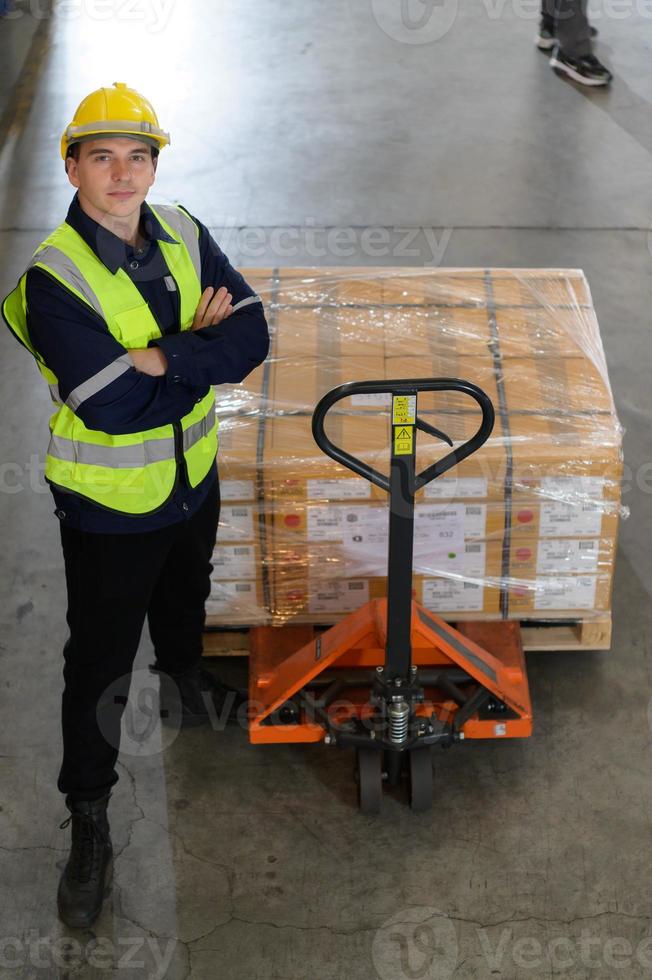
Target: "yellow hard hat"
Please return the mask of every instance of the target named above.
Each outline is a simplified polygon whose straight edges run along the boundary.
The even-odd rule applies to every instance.
[[[106,134],[117,136],[133,136],[160,149],[171,142],[169,134],[160,129],[156,114],[150,102],[136,91],[122,82],[114,82],[112,88],[100,88],[86,96],[79,105],[72,121],[66,128],[61,139],[61,156],[65,161],[69,145]]]

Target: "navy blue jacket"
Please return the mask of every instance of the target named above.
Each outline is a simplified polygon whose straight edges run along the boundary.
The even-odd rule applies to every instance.
[[[141,206],[141,230],[147,241],[138,252],[90,218],[82,209],[75,194],[66,219],[113,274],[122,267],[135,284],[163,334],[149,344],[161,347],[168,361],[167,373],[154,378],[132,368],[79,405],[75,412],[87,427],[111,434],[136,432],[180,420],[208,390],[209,385],[241,382],[268,355],[269,335],[261,302],[251,303],[214,327],[180,332],[180,307],[178,291],[169,289],[169,272],[157,243],[161,240],[172,242],[146,203]],[[26,280],[27,324],[32,344],[57,377],[61,401],[65,401],[71,391],[125,353],[125,349],[112,335],[102,319],[42,269],[31,268]],[[98,533],[127,533],[156,529],[191,516],[202,503],[218,473],[214,465],[198,487],[191,489],[184,470],[175,496],[156,513],[135,517],[116,513],[51,485],[58,518],[69,526]],[[255,294],[220,249],[204,225],[198,219],[202,288],[225,286],[233,297],[233,305]],[[216,406],[219,415],[219,389]]]

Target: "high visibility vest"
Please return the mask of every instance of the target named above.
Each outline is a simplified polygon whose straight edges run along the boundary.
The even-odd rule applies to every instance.
[[[49,422],[51,435],[45,462],[45,478],[54,485],[88,499],[108,509],[130,515],[150,514],[163,506],[174,493],[184,461],[191,487],[197,486],[210,470],[217,450],[217,424],[213,387],[180,421],[129,434],[113,435],[86,427],[74,410],[84,401],[133,366],[128,354],[124,354],[71,392],[63,403],[59,397],[57,377],[32,345],[27,328],[26,277],[29,267],[40,267],[104,320],[111,334],[126,348],[146,348],[149,341],[162,335],[138,289],[121,267],[114,276],[75,230],[64,222],[39,246],[17,286],[3,302],[3,315],[18,340],[31,352],[49,386],[56,408]],[[180,330],[190,329],[201,294],[201,280],[198,226],[179,208],[159,205],[154,212],[166,232],[179,243],[157,242],[180,294]]]

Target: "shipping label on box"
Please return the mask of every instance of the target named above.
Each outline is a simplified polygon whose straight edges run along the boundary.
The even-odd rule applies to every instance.
[[[487,505],[483,504],[468,504],[464,506],[464,538],[483,538],[487,533]]]
[[[308,608],[309,614],[335,614],[352,612],[369,601],[369,582],[365,579],[354,579],[350,580],[311,581],[309,591]]]
[[[534,603],[535,610],[590,609],[595,608],[597,576],[569,576],[567,577],[542,577],[537,579]]]
[[[591,502],[580,504],[572,504],[555,501],[540,504],[540,525],[539,532],[542,537],[579,536],[577,535],[593,536],[600,535],[602,526],[602,508],[598,502]]]
[[[488,479],[483,477],[441,477],[428,484],[424,489],[424,498],[429,499],[449,499],[484,498],[488,496],[489,484]]]
[[[598,571],[598,562],[600,551],[600,539],[583,540],[573,539],[549,539],[538,541],[536,574],[545,575],[564,573],[584,573],[589,574]]]
[[[312,505],[307,507],[306,514],[306,522],[307,538],[309,542],[340,541],[342,534],[342,509],[336,505],[331,506],[325,505]],[[292,526],[287,524],[287,516],[285,522],[287,526]]]
[[[213,552],[212,558],[213,570],[211,577],[214,580],[246,580],[255,578],[257,569],[256,564],[256,547],[252,544],[241,544],[231,545],[218,543]]]
[[[237,541],[252,541],[257,530],[257,522],[258,510],[256,506],[243,504],[239,505],[230,504],[226,506],[221,506],[218,530],[218,540],[222,543]]]
[[[342,538],[341,553],[347,574],[373,576],[382,575],[386,572],[388,543],[389,513],[387,508],[375,507],[342,510],[341,534]]]
[[[418,504],[415,508],[415,541],[428,541],[434,549],[446,549],[449,545],[451,550],[458,550],[462,546],[467,528],[466,521],[466,507],[461,504],[450,504],[446,505],[432,504]]]
[[[420,533],[431,541],[440,540],[443,546],[447,540],[455,547],[459,547],[463,540],[468,539],[483,538],[487,536],[487,504],[483,503],[468,504],[462,503],[449,503],[447,504],[417,504],[415,508],[415,534]],[[503,509],[494,507],[499,527]]]
[[[419,505],[415,510],[413,561],[415,573],[438,574],[445,570],[454,571],[463,571],[466,554],[464,546],[464,527],[465,505],[446,506],[436,505]],[[378,576],[385,574],[388,554],[389,524],[389,513],[386,507],[367,507],[341,510],[342,557],[347,574]]]
[[[486,545],[484,542],[465,542],[462,551],[461,549],[462,570],[465,576],[481,578],[485,576],[487,570]]]
[[[351,396],[351,404],[355,407],[366,407],[383,408],[390,407],[392,397],[390,393],[364,393],[360,394],[355,394]]]
[[[211,577],[211,592],[209,597],[206,601],[206,616],[222,618],[225,623],[248,622],[255,622],[260,620],[266,613],[262,605],[258,583],[254,581],[239,582],[217,580]]]
[[[291,562],[298,567],[310,565],[312,575],[332,576],[334,565],[346,576],[384,576],[387,570],[389,518],[387,507],[338,505],[331,507],[308,507],[307,511],[314,511],[309,519],[311,541],[302,547],[292,546],[292,536],[288,536],[287,546],[282,548],[279,535],[276,540],[276,549],[285,562]],[[423,515],[420,523],[415,526],[414,539],[414,572],[435,575],[450,571],[474,574],[477,568],[482,575],[486,551],[484,542],[464,541],[459,534],[464,510],[463,505],[459,511],[458,526],[449,532],[450,524],[439,526],[432,514]],[[443,536],[434,537],[439,529]]]
[[[605,478],[600,476],[584,475],[574,476],[541,476],[540,481],[540,488],[543,495],[568,504],[581,504],[593,500],[602,500],[604,496]]]
[[[509,585],[509,613],[514,616],[545,612],[568,613],[590,610],[600,611],[609,609],[613,576],[609,574],[577,575],[539,576],[531,582],[521,581]]]
[[[422,603],[428,609],[435,612],[483,612],[485,587],[481,584],[457,579],[436,578],[431,580],[424,580],[422,584]]]
[[[251,501],[255,500],[254,480],[242,480],[220,479],[220,495],[222,503],[233,501]]]
[[[330,479],[310,479],[306,481],[308,499],[314,500],[318,499],[333,500],[358,499],[365,500],[371,498],[371,484],[363,478],[353,477],[354,478]]]

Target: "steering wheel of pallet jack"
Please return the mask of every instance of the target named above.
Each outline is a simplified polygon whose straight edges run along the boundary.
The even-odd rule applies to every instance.
[[[411,809],[415,812],[427,812],[433,805],[433,769],[431,751],[429,746],[409,750],[409,792]]]
[[[363,814],[370,815],[379,814],[381,805],[383,784],[382,775],[382,751],[370,748],[362,747],[357,749],[356,758],[356,775],[358,787],[358,801],[360,810]]]

